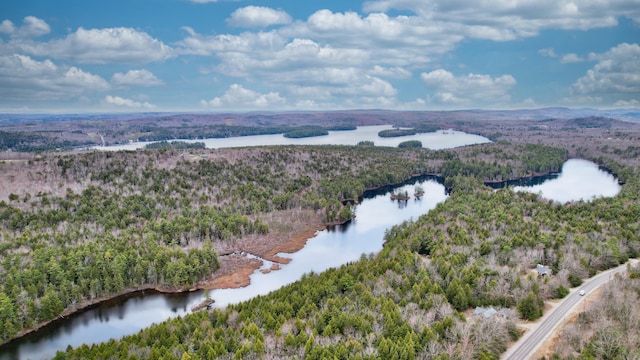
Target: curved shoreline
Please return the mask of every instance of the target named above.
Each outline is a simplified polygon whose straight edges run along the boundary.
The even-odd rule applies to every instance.
[[[165,293],[169,294],[196,291],[200,289],[196,288],[188,289],[189,288],[180,289],[173,287],[165,287],[148,284],[124,289],[117,293],[107,296],[97,297],[93,299],[84,301],[75,307],[67,308],[60,314],[53,318],[36,324],[20,331],[13,337],[0,343],[1,346],[8,344],[23,337],[39,330],[56,322],[65,320],[65,318],[77,314],[118,298],[132,295],[139,292],[142,292],[151,290],[160,293]]]
[[[217,276],[214,273],[224,270],[222,266],[214,272],[210,278],[199,280],[194,287],[173,287],[148,284],[124,289],[113,295],[95,298],[91,300],[86,300],[76,307],[66,309],[60,314],[54,318],[37,324],[29,328],[22,330],[10,339],[0,342],[1,347],[58,321],[62,321],[67,317],[90,309],[103,303],[144,291],[151,290],[163,293],[176,293],[191,292],[201,290],[208,290],[247,287],[250,283],[250,275],[262,266],[262,260],[253,259],[256,261],[249,261],[244,265]],[[276,255],[282,253],[294,253],[303,248],[310,239],[314,237],[317,231],[323,230],[330,226],[343,224],[351,220],[336,222],[309,225],[303,230],[296,232],[291,239],[274,245],[269,250],[255,253],[260,257],[278,264],[288,264],[292,259]],[[440,175],[432,174],[414,175],[409,178],[396,184],[389,184],[366,190],[359,197],[359,202],[363,197],[375,195],[393,188],[405,185],[417,180],[431,178],[443,183],[445,178]],[[532,178],[529,176],[509,181],[517,181]],[[535,175],[535,177],[542,177],[554,174],[550,172],[545,175]]]
[[[216,276],[214,271],[212,278],[199,280],[194,287],[180,287],[164,286],[148,284],[124,289],[115,294],[95,298],[90,300],[86,300],[76,306],[66,309],[54,318],[41,322],[20,331],[13,337],[7,340],[0,342],[0,346],[8,344],[23,337],[71,316],[78,314],[104,303],[146,291],[150,290],[162,293],[172,294],[205,290],[232,288],[241,288],[250,285],[250,275],[262,265],[262,260],[254,259],[256,261],[248,261],[248,264],[227,274]],[[317,232],[325,229],[328,224],[322,227],[310,225],[295,235],[288,241],[276,245],[264,254],[260,254],[264,259],[281,264],[286,264],[292,260],[278,255],[278,253],[295,253],[304,247],[309,239],[313,238]],[[221,266],[216,272],[223,268]]]

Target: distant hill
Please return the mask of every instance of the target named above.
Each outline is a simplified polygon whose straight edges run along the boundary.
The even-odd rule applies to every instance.
[[[427,129],[454,129],[486,136],[494,140],[499,137],[498,133],[488,134],[480,122],[526,122],[526,126],[543,129],[554,128],[623,128],[634,122],[640,122],[640,109],[597,110],[592,109],[543,108],[542,109],[500,110],[413,111],[361,110],[314,112],[262,112],[240,113],[140,113],[90,114],[0,114],[0,150],[42,151],[99,145],[111,145],[127,143],[133,141],[152,141],[230,137],[264,134],[284,133],[301,128],[320,127],[327,130],[338,129],[352,129],[357,126],[378,125],[391,125],[404,128],[411,128],[421,132]]]

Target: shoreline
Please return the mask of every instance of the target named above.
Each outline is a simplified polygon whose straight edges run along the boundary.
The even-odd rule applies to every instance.
[[[70,316],[88,310],[101,304],[118,298],[127,296],[138,292],[142,292],[150,290],[155,291],[159,293],[172,294],[197,291],[200,288],[178,288],[164,287],[157,285],[148,284],[124,289],[117,293],[109,296],[97,297],[90,300],[86,300],[74,307],[68,308],[54,318],[41,322],[20,331],[13,337],[0,343],[0,347],[10,343],[39,330],[56,322],[61,321]]]
[[[8,344],[40,329],[77,313],[87,310],[104,302],[145,290],[152,290],[162,293],[176,293],[191,292],[201,290],[209,290],[247,287],[250,283],[250,276],[263,265],[263,261],[255,258],[250,259],[245,256],[239,255],[233,252],[217,256],[221,266],[208,278],[199,280],[193,287],[165,287],[150,284],[127,288],[115,294],[84,301],[78,306],[66,309],[60,314],[54,318],[37,324],[31,327],[22,330],[10,339],[0,342],[0,346]],[[327,223],[315,222],[307,225],[303,230],[295,232],[290,239],[275,243],[267,249],[256,249],[255,253],[238,249],[242,252],[252,253],[264,259],[281,265],[288,264],[292,259],[276,255],[281,253],[292,254],[302,249],[311,238],[315,237],[316,232],[326,229],[327,227],[346,223],[352,219],[344,221]],[[384,185],[373,189],[365,189],[365,193],[372,193],[383,190],[388,187],[399,186],[421,177],[434,177],[444,180],[441,176],[432,174],[414,175],[410,178],[397,184]],[[243,257],[245,261],[239,261],[233,266],[223,267],[224,258],[233,255]],[[554,173],[549,173],[537,176],[547,176]],[[271,271],[278,271],[274,267]],[[520,179],[509,180],[516,181]]]
[[[0,343],[3,346],[39,330],[73,315],[90,309],[103,303],[139,292],[150,290],[156,291],[160,293],[173,294],[197,291],[247,287],[250,283],[250,275],[262,266],[263,261],[255,258],[250,259],[245,256],[238,256],[246,259],[245,264],[236,267],[232,266],[225,273],[223,268],[224,257],[235,254],[219,255],[220,268],[215,271],[209,279],[203,279],[197,282],[195,286],[182,288],[149,284],[126,288],[115,294],[87,300],[73,307],[65,309],[62,313],[51,319],[36,324],[19,332],[13,337]],[[257,255],[265,259],[281,265],[289,263],[292,259],[276,255],[280,253],[292,254],[304,248],[308,240],[314,237],[317,231],[323,230],[329,225],[309,225],[303,230],[298,232],[289,240],[276,244],[272,248]],[[220,275],[215,274],[223,269]],[[277,271],[273,267],[270,271]]]

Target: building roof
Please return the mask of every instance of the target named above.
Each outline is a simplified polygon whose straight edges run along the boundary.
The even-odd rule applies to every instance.
[[[492,307],[485,308],[483,307],[476,307],[473,313],[474,316],[482,316],[485,318],[489,318],[496,314],[498,312]]]
[[[551,269],[540,264],[537,264],[536,269],[539,275],[550,275],[552,274],[552,270]]]

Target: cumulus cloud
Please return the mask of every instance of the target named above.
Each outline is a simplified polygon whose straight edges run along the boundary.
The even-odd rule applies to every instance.
[[[427,98],[431,102],[454,105],[475,104],[500,104],[510,100],[509,90],[516,84],[516,80],[510,75],[504,75],[494,78],[489,75],[477,74],[469,74],[465,76],[456,76],[447,70],[439,69],[428,73],[422,73],[421,78],[431,92]]]
[[[1,24],[0,22],[0,33],[5,34],[11,34],[15,32],[15,27],[13,23],[9,20],[3,20]]]
[[[102,64],[111,63],[131,63],[138,64],[165,60],[175,56],[175,52],[171,47],[143,32],[130,28],[119,27],[117,28],[91,29],[81,28],[61,39],[54,39],[46,42],[18,41],[10,42],[7,46],[17,51],[37,56],[44,56],[59,59],[66,59],[82,63]]]
[[[139,70],[131,70],[126,73],[116,73],[112,76],[111,83],[115,85],[122,86],[144,86],[148,87],[153,86],[160,86],[164,84],[164,82],[156,77],[154,74],[145,69]]]
[[[392,17],[384,13],[374,13],[363,16],[354,12],[334,12],[325,9],[317,11],[308,18],[306,23],[299,24],[294,28],[298,34],[329,43],[338,48],[351,48],[366,49],[374,57],[389,65],[402,66],[409,64],[425,64],[430,62],[434,56],[442,55],[453,49],[456,44],[465,37],[453,27],[447,28],[445,24],[416,16],[398,16]]]
[[[623,0],[585,0],[578,2],[574,0],[541,0],[537,1],[523,0],[476,1],[472,2],[457,0],[379,0],[366,2],[363,7],[366,12],[385,12],[392,9],[412,11],[422,18],[449,23],[449,28],[455,31],[462,31],[469,37],[504,41],[533,36],[545,29],[575,29],[586,30],[617,25],[617,17],[625,16],[640,22],[640,7],[631,5],[629,1]]]
[[[573,63],[585,61],[585,59],[581,57],[574,53],[569,53],[564,55],[560,58],[560,62],[564,64],[571,63]]]
[[[132,109],[152,109],[156,108],[156,105],[146,102],[140,102],[132,100],[133,99],[124,98],[117,96],[107,95],[104,100],[107,104],[116,106],[117,107]]]
[[[616,99],[619,101],[630,101],[629,97],[637,95],[640,91],[640,46],[637,44],[622,43],[601,54],[591,54],[590,58],[597,59],[598,63],[589,70],[571,86],[571,94],[576,99],[591,99],[595,98],[604,99]]]
[[[292,19],[285,11],[273,9],[272,8],[257,6],[248,6],[235,10],[227,21],[231,26],[250,28],[262,28],[274,25],[291,24]]]
[[[184,28],[189,35],[177,44],[178,49],[182,54],[209,55],[215,56],[221,61],[215,70],[226,75],[246,78],[263,76],[279,78],[288,74],[297,69],[343,68],[354,67],[374,70],[368,72],[374,76],[397,78],[406,78],[410,75],[405,66],[418,66],[430,63],[433,57],[439,57],[452,49],[456,42],[462,40],[462,36],[452,35],[439,28],[437,24],[415,23],[416,19],[398,17],[391,18],[383,14],[373,14],[363,18],[355,13],[336,13],[326,10],[321,10],[311,15],[306,22],[299,22],[267,32],[246,32],[236,35],[227,34],[208,36],[199,34],[190,28]]]
[[[76,67],[57,66],[50,60],[39,61],[24,55],[0,55],[0,93],[3,101],[12,100],[20,101],[25,100],[45,100],[66,99],[79,96],[87,92],[108,90],[110,86],[108,82],[99,76],[84,71]]]
[[[8,34],[12,37],[24,38],[27,37],[35,37],[43,35],[48,34],[51,30],[50,26],[43,20],[33,16],[26,16],[23,20],[23,26],[16,27],[10,20],[4,20],[0,25],[0,33]]]
[[[406,79],[412,76],[411,72],[401,67],[383,67],[378,65],[374,65],[373,70],[372,68],[368,74],[376,76],[392,78],[401,79]]]
[[[207,107],[236,109],[240,110],[244,109],[269,108],[281,106],[285,103],[285,99],[277,92],[271,92],[264,94],[259,93],[255,91],[247,89],[238,84],[232,84],[222,97],[216,97],[209,101],[202,100],[201,104]]]

